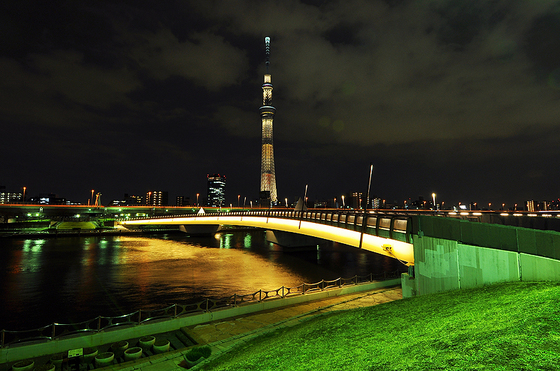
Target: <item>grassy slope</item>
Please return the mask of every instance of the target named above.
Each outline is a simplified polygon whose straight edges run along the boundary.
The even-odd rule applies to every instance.
[[[296,328],[281,329],[257,338],[204,366],[203,370],[453,370],[479,369],[498,370],[560,370],[560,283],[510,283],[469,290],[455,291],[396,301],[372,307],[328,314],[308,321]]]

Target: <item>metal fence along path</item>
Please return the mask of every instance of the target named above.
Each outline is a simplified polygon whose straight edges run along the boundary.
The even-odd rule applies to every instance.
[[[140,310],[119,316],[108,317],[102,316],[80,322],[66,324],[62,323],[54,323],[38,328],[27,330],[2,330],[0,346],[2,348],[11,344],[33,341],[49,341],[72,335],[90,333],[95,333],[114,328],[128,326],[134,326],[151,321],[171,319],[204,312],[274,299],[280,299],[291,296],[302,295],[313,292],[339,288],[345,286],[400,277],[401,271],[396,271],[377,275],[371,274],[364,276],[355,276],[348,278],[338,278],[334,280],[324,280],[314,283],[305,283],[292,287],[282,287],[272,290],[259,290],[255,292],[246,294],[234,294],[225,298],[217,299],[207,298],[196,303],[174,304],[163,308],[151,310]]]

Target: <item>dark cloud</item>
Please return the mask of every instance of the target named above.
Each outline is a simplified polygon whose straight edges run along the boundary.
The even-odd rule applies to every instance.
[[[225,173],[228,177],[228,194],[257,198],[260,166],[260,116],[262,75],[264,71],[263,36],[272,37],[271,68],[276,112],[274,136],[279,198],[299,196],[308,182],[316,197],[327,198],[364,188],[369,162],[375,162],[376,195],[397,200],[438,192],[452,202],[497,199],[509,202],[557,197],[554,181],[559,153],[554,145],[560,117],[559,10],[558,0],[526,1],[481,0],[466,2],[448,0],[242,1],[129,1],[107,2],[59,1],[40,3],[24,0],[5,6],[0,14],[0,67],[4,76],[0,83],[0,110],[3,130],[11,139],[4,149],[12,159],[0,174],[7,186],[56,192],[78,200],[88,197],[92,187],[104,190],[109,199],[126,193],[143,193],[152,188],[168,190],[171,195],[204,193],[206,173]]]

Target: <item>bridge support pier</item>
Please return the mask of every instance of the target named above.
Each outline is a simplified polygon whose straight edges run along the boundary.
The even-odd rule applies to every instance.
[[[267,230],[266,233],[266,237],[268,241],[279,245],[283,247],[292,248],[298,248],[311,247],[316,248],[317,245],[324,244],[325,240],[313,237],[286,232]]]
[[[218,225],[180,225],[179,229],[183,232],[184,232],[192,236],[211,236],[215,234],[218,230],[220,226]]]

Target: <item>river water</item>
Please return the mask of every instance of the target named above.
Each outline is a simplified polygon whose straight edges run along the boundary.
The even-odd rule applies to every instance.
[[[398,260],[332,242],[321,243],[319,247],[297,252],[286,252],[280,247],[267,241],[263,231],[238,231],[218,234],[214,237],[195,238],[180,234],[158,235],[146,237],[127,236],[71,237],[39,239],[23,239],[4,238],[0,240],[0,329],[13,330],[31,329],[54,323],[70,323],[83,321],[99,316],[116,316],[142,309],[156,309],[175,303],[189,303],[206,298],[220,298],[232,295],[252,293],[260,289],[269,290],[342,277],[406,270]]]

